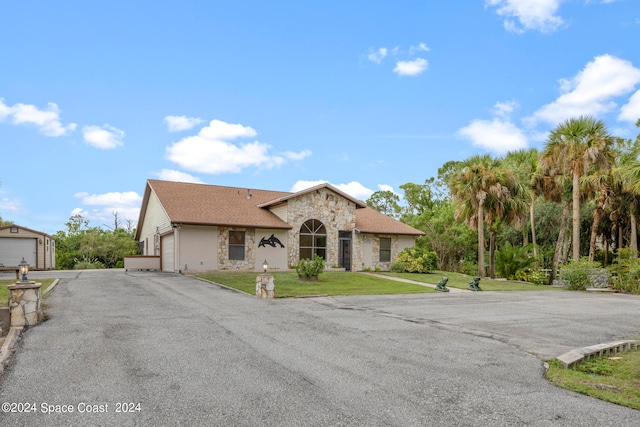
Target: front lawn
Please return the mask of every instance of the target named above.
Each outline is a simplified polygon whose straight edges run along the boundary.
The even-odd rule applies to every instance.
[[[0,307],[4,307],[8,305],[8,303],[10,296],[10,292],[7,287],[7,285],[12,285],[16,283],[16,280],[0,280]],[[43,291],[51,285],[55,279],[39,279],[37,283],[42,283],[41,291]]]
[[[546,377],[554,384],[566,389],[596,398],[621,405],[640,410],[640,351],[636,350],[612,356],[606,356],[585,361],[570,369],[566,369],[555,359],[550,362]]]
[[[432,273],[379,273],[381,274],[416,281],[433,284],[437,284],[444,275],[448,277],[447,287],[465,289],[469,289],[469,283],[474,277],[458,273],[439,271],[435,271]],[[491,291],[496,291],[535,290],[541,290],[560,289],[545,285],[536,285],[531,283],[518,281],[512,281],[501,279],[499,280],[487,278],[482,278],[479,284],[482,290]]]
[[[404,283],[364,274],[339,272],[323,272],[317,281],[307,281],[299,279],[296,272],[274,272],[275,288],[275,294],[276,298],[322,295],[332,296],[357,295],[396,294],[422,293],[437,292],[433,289],[424,286]],[[255,295],[256,277],[259,273],[233,272],[224,272],[226,273],[200,274],[197,277],[243,291],[249,294]]]

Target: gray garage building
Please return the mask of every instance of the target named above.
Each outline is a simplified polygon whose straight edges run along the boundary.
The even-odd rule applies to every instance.
[[[55,268],[55,240],[50,235],[13,224],[6,226],[0,227],[0,268],[8,268],[17,267],[20,262],[24,258],[29,265],[30,270],[50,270]]]

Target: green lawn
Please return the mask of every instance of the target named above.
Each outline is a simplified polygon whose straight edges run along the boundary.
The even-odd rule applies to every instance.
[[[550,362],[546,377],[554,384],[566,389],[617,404],[640,410],[640,351],[630,351],[614,356],[597,358],[586,361],[570,369],[566,369],[555,359]]]
[[[275,288],[275,296],[279,298],[321,295],[335,296],[340,295],[364,295],[421,293],[438,292],[433,289],[419,285],[403,283],[359,273],[327,272],[322,273],[317,281],[307,281],[299,279],[296,272],[274,272]],[[230,272],[196,275],[198,277],[255,295],[255,280],[258,273]]]
[[[447,287],[465,289],[469,289],[469,283],[474,277],[458,273],[439,271],[434,271],[436,272],[423,274],[419,273],[380,273],[380,274],[433,284],[437,284],[444,275],[448,277]],[[502,279],[498,280],[494,279],[484,278],[480,282],[480,289],[488,291],[542,290],[562,289],[544,285],[536,285],[531,283],[518,281],[511,281]]]
[[[0,307],[4,307],[8,305],[10,293],[6,285],[11,285],[17,282],[14,280],[0,280]],[[42,283],[41,291],[43,291],[49,287],[55,279],[39,279],[37,283]]]

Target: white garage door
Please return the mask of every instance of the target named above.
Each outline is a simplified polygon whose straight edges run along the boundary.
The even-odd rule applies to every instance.
[[[11,267],[16,266],[20,263],[23,257],[30,267],[31,268],[35,269],[37,265],[36,260],[36,239],[28,238],[0,238],[0,264]]]
[[[170,234],[161,238],[161,244],[162,250],[161,254],[162,266],[162,271],[174,272],[174,235]]]

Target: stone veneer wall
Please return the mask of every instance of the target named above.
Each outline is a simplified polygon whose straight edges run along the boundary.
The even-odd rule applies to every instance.
[[[327,266],[338,265],[339,237],[338,231],[353,231],[355,227],[355,213],[356,207],[354,203],[326,188],[322,188],[288,200],[288,221],[292,228],[289,234],[288,251],[289,264],[294,265],[299,264],[299,235],[302,224],[309,219],[315,219],[321,221],[325,226],[327,233],[327,251],[326,262]],[[353,239],[354,247],[357,240],[355,235]]]
[[[256,246],[255,229],[251,228],[241,228],[219,227],[218,250],[218,268],[222,270],[245,270],[254,271],[256,263],[255,252]],[[245,260],[229,260],[229,231],[245,231]]]
[[[382,271],[390,271],[391,265],[394,261],[398,253],[398,236],[390,235],[375,235],[372,239],[372,262],[373,269],[379,269]],[[391,238],[391,262],[380,262],[380,238]]]

